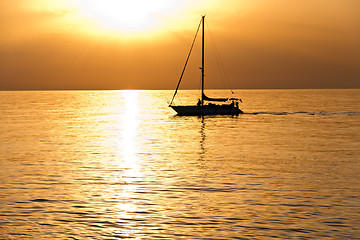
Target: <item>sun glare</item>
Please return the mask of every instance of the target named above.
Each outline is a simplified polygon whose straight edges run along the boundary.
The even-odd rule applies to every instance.
[[[176,0],[168,1],[170,0],[103,0],[78,0],[80,11],[84,13],[87,16],[93,19],[105,29],[110,29],[125,32],[130,32],[145,31],[157,26],[160,25],[162,16],[167,14],[167,12],[175,8],[180,1]]]

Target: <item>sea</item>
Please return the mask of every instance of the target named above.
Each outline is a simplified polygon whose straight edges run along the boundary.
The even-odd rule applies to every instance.
[[[243,99],[240,107],[245,113],[235,116],[178,116],[168,105],[174,91],[129,90],[109,91],[0,91],[0,239],[360,239],[360,89],[254,90],[239,90],[232,92],[221,90],[210,90],[205,93],[211,97],[230,95]],[[176,98],[175,104],[196,104],[200,91],[184,89]]]

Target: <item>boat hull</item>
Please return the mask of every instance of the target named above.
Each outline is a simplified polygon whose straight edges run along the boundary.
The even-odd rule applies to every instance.
[[[214,115],[236,115],[241,114],[244,112],[235,106],[225,105],[206,105],[202,106],[169,106],[176,111],[178,115],[185,116],[195,116]]]

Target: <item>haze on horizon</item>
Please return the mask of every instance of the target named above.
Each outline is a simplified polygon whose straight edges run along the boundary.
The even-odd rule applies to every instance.
[[[71,90],[106,89],[174,89],[176,85],[201,16],[206,13],[208,35],[206,46],[206,88],[226,88],[220,78],[211,46],[210,34],[214,40],[227,74],[229,83],[233,89],[260,88],[360,88],[360,0],[315,0],[311,1],[297,0],[290,1],[280,0],[151,0],[135,0],[131,1],[115,0],[0,0],[0,90],[46,90],[67,89]],[[186,74],[182,87],[190,89],[197,88],[200,75],[199,52],[194,54],[189,64],[190,69]]]

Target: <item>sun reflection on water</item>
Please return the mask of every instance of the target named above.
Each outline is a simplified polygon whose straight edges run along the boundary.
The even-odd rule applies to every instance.
[[[132,90],[123,91],[124,99],[124,110],[122,122],[122,139],[121,144],[123,152],[124,162],[129,165],[129,168],[133,168],[137,166],[136,161],[137,161],[136,152],[136,142],[138,122],[137,116],[138,108],[138,91]]]
[[[136,193],[142,178],[141,165],[137,156],[138,150],[138,127],[139,123],[138,116],[138,98],[139,92],[134,90],[122,90],[123,98],[124,110],[121,116],[121,129],[120,133],[121,137],[118,144],[121,150],[122,163],[121,163],[123,171],[122,176],[122,186],[119,192],[113,192],[113,197],[117,199],[116,207],[117,211],[116,218],[122,221],[125,219],[136,219],[136,212],[138,208],[136,199],[138,198]],[[122,234],[130,234],[134,231],[133,226],[129,226],[129,231],[122,231]]]

